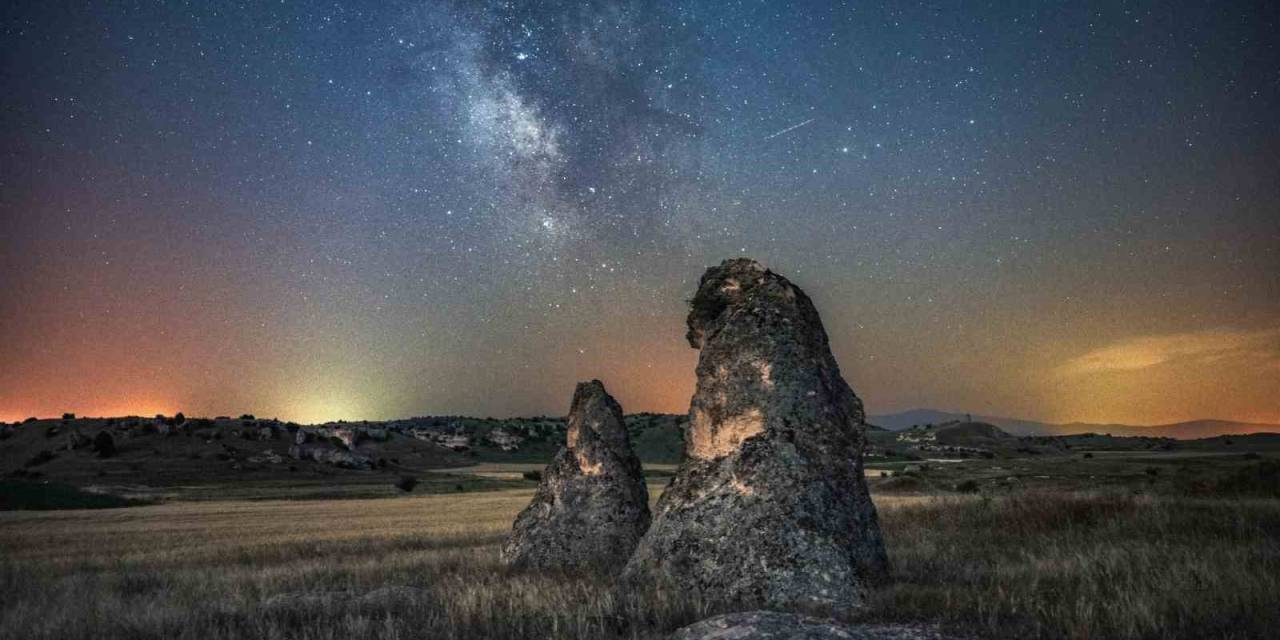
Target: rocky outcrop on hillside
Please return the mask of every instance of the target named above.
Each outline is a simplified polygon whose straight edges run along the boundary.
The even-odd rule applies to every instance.
[[[632,450],[620,407],[598,380],[577,385],[568,421],[567,441],[544,472],[538,489],[531,503],[515,520],[512,532],[502,550],[503,561],[516,567],[543,569],[571,569],[587,567],[619,566],[626,562],[649,523],[648,495],[639,460]]]
[[[337,423],[311,427],[297,427],[292,436],[293,444],[289,449],[289,455],[295,459],[306,460],[348,469],[371,469],[375,467],[374,456],[369,454],[371,444],[386,442],[391,436],[385,427],[365,424]],[[274,440],[277,433],[264,427],[258,431],[259,440]]]
[[[876,514],[863,478],[864,416],[861,402],[842,378],[817,311],[803,290],[753,260],[736,258],[704,273],[687,319],[689,345],[701,350],[685,445],[686,459],[658,502],[653,522],[627,566],[623,576],[633,584],[656,583],[697,594],[713,601],[781,607],[858,607],[869,586],[887,574],[887,562]]]
[[[339,423],[297,428],[293,435],[295,445],[302,445],[315,442],[324,442],[353,451],[360,445],[367,442],[384,442],[389,439],[389,433],[387,429],[381,426],[374,426],[367,424],[352,424]],[[260,438],[264,440],[275,438],[273,433]]]
[[[346,450],[330,444],[321,444],[314,444],[292,445],[289,450],[289,455],[298,460],[307,460],[348,469],[370,469],[374,467],[373,459],[360,453]]]

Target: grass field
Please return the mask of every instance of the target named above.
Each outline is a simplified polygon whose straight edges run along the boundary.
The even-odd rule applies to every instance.
[[[359,500],[181,502],[123,509],[0,513],[0,638],[567,638],[656,637],[712,613],[687,594],[614,593],[607,576],[514,574],[499,565],[496,551],[516,512],[527,503],[530,489]],[[1280,620],[1280,501],[1148,497],[1034,492],[995,497],[877,496],[893,567],[894,584],[876,592],[863,618],[878,621],[938,621],[948,630],[986,637],[1100,638],[1267,638]]]

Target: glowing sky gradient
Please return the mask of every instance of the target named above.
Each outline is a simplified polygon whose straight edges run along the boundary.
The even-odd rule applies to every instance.
[[[1270,2],[977,3],[636,1],[572,2],[4,3],[0,21],[0,421],[60,414],[253,414],[307,422],[436,414],[563,414],[575,381],[600,377],[629,411],[684,412],[692,391],[696,354],[683,341],[684,304],[704,268],[732,255],[753,255],[806,289],[820,309],[846,377],[873,413],[928,407],[1055,421],[1158,423],[1205,417],[1280,423],[1280,16]]]

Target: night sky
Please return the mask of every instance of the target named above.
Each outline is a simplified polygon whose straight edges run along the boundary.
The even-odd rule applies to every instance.
[[[61,414],[254,414],[308,422],[437,414],[564,414],[575,381],[600,377],[628,411],[687,411],[697,353],[683,341],[685,304],[705,266],[739,255],[753,256],[805,288],[820,309],[845,376],[873,414],[923,407],[1059,421],[1156,423],[1206,417],[1280,423],[1280,12],[1272,2],[935,3],[643,1],[427,2],[8,2],[0,17],[0,420]]]

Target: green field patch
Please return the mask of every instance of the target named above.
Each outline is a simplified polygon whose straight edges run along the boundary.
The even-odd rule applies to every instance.
[[[0,481],[0,510],[6,511],[15,510],[105,509],[128,507],[149,504],[149,501],[121,497],[109,494],[89,492],[67,484],[48,482]]]

